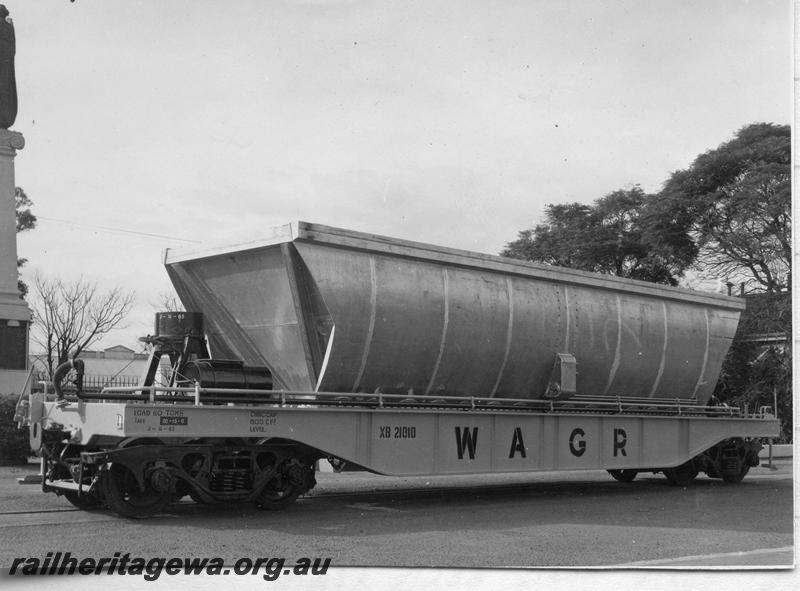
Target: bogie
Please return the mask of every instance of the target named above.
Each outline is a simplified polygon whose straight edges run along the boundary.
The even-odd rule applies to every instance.
[[[148,517],[163,511],[173,502],[186,495],[199,503],[253,502],[261,508],[272,509],[283,508],[316,485],[312,466],[317,457],[306,448],[289,443],[255,445],[246,441],[224,440],[201,441],[196,439],[184,444],[153,440],[127,441],[125,446],[89,452],[77,445],[56,446],[53,453],[47,456],[48,469],[45,490],[52,490],[63,496],[76,507],[87,510],[107,507],[122,516],[132,518]]]

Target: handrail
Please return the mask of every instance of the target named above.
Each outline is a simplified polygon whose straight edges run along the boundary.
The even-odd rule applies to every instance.
[[[80,399],[86,401],[127,401],[131,402],[212,404],[229,403],[264,405],[345,406],[384,408],[442,408],[468,410],[493,410],[555,412],[564,411],[595,411],[618,414],[644,413],[649,414],[676,414],[682,416],[693,414],[701,414],[712,417],[744,416],[740,409],[727,406],[701,406],[691,399],[653,399],[614,397],[574,397],[562,400],[544,399],[518,399],[485,397],[416,395],[412,393],[389,394],[378,391],[374,393],[312,392],[277,390],[261,390],[237,388],[205,388],[197,385],[182,387],[151,386],[108,387],[97,393],[81,393]]]

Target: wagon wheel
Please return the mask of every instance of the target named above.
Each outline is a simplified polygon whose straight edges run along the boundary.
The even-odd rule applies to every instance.
[[[146,485],[145,490],[141,490],[132,471],[126,466],[119,464],[111,464],[110,468],[103,475],[101,480],[104,497],[109,507],[118,514],[124,517],[138,518],[150,516],[163,510],[171,501],[173,496],[168,492],[159,492]]]
[[[627,483],[631,482],[635,479],[638,474],[638,470],[626,469],[617,469],[613,470],[608,470],[608,472],[616,481]]]
[[[299,496],[312,488],[316,483],[312,468],[296,460],[292,460],[283,466],[265,486],[255,500],[255,504],[259,509],[274,510],[283,509],[296,500]]]
[[[269,482],[264,488],[255,500],[255,504],[258,508],[268,510],[279,510],[285,508],[293,503],[303,492],[303,487],[299,485],[293,485],[280,478],[276,478]]]
[[[673,468],[664,469],[663,472],[671,486],[685,486],[695,479],[699,473],[699,471],[695,466],[693,460],[689,460],[683,464]]]
[[[77,492],[67,491],[62,493],[62,494],[67,501],[77,508],[83,510],[93,510],[102,508],[103,504],[102,500],[94,494],[84,493],[79,495]]]

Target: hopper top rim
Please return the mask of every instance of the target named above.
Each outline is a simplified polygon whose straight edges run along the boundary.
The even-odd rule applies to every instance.
[[[184,249],[167,248],[163,254],[163,262],[165,266],[264,248],[285,243],[298,242],[326,244],[345,249],[372,252],[442,264],[446,264],[520,276],[649,296],[687,301],[738,311],[745,310],[745,301],[738,297],[652,283],[631,279],[548,265],[499,256],[435,245],[301,221],[297,221],[267,229],[263,238],[252,241],[198,249]]]

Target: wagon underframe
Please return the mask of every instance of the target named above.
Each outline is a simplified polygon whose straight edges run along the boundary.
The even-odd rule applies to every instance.
[[[45,489],[61,493],[79,506],[104,502],[125,516],[149,515],[176,497],[189,494],[199,502],[254,501],[261,506],[279,508],[314,486],[313,466],[317,460],[328,459],[335,465],[351,464],[380,474],[400,476],[607,469],[618,480],[629,480],[644,471],[663,472],[672,484],[685,484],[701,471],[736,483],[758,462],[759,438],[776,435],[779,421],[769,415],[743,416],[723,407],[672,406],[669,412],[655,402],[595,407],[575,401],[542,403],[542,408],[518,408],[501,400],[417,401],[397,396],[349,397],[301,392],[271,392],[272,402],[201,403],[180,393],[173,401],[121,392],[100,395],[127,399],[47,402],[44,395],[31,396],[32,444],[43,455],[46,466]],[[204,396],[221,395],[221,389]]]

